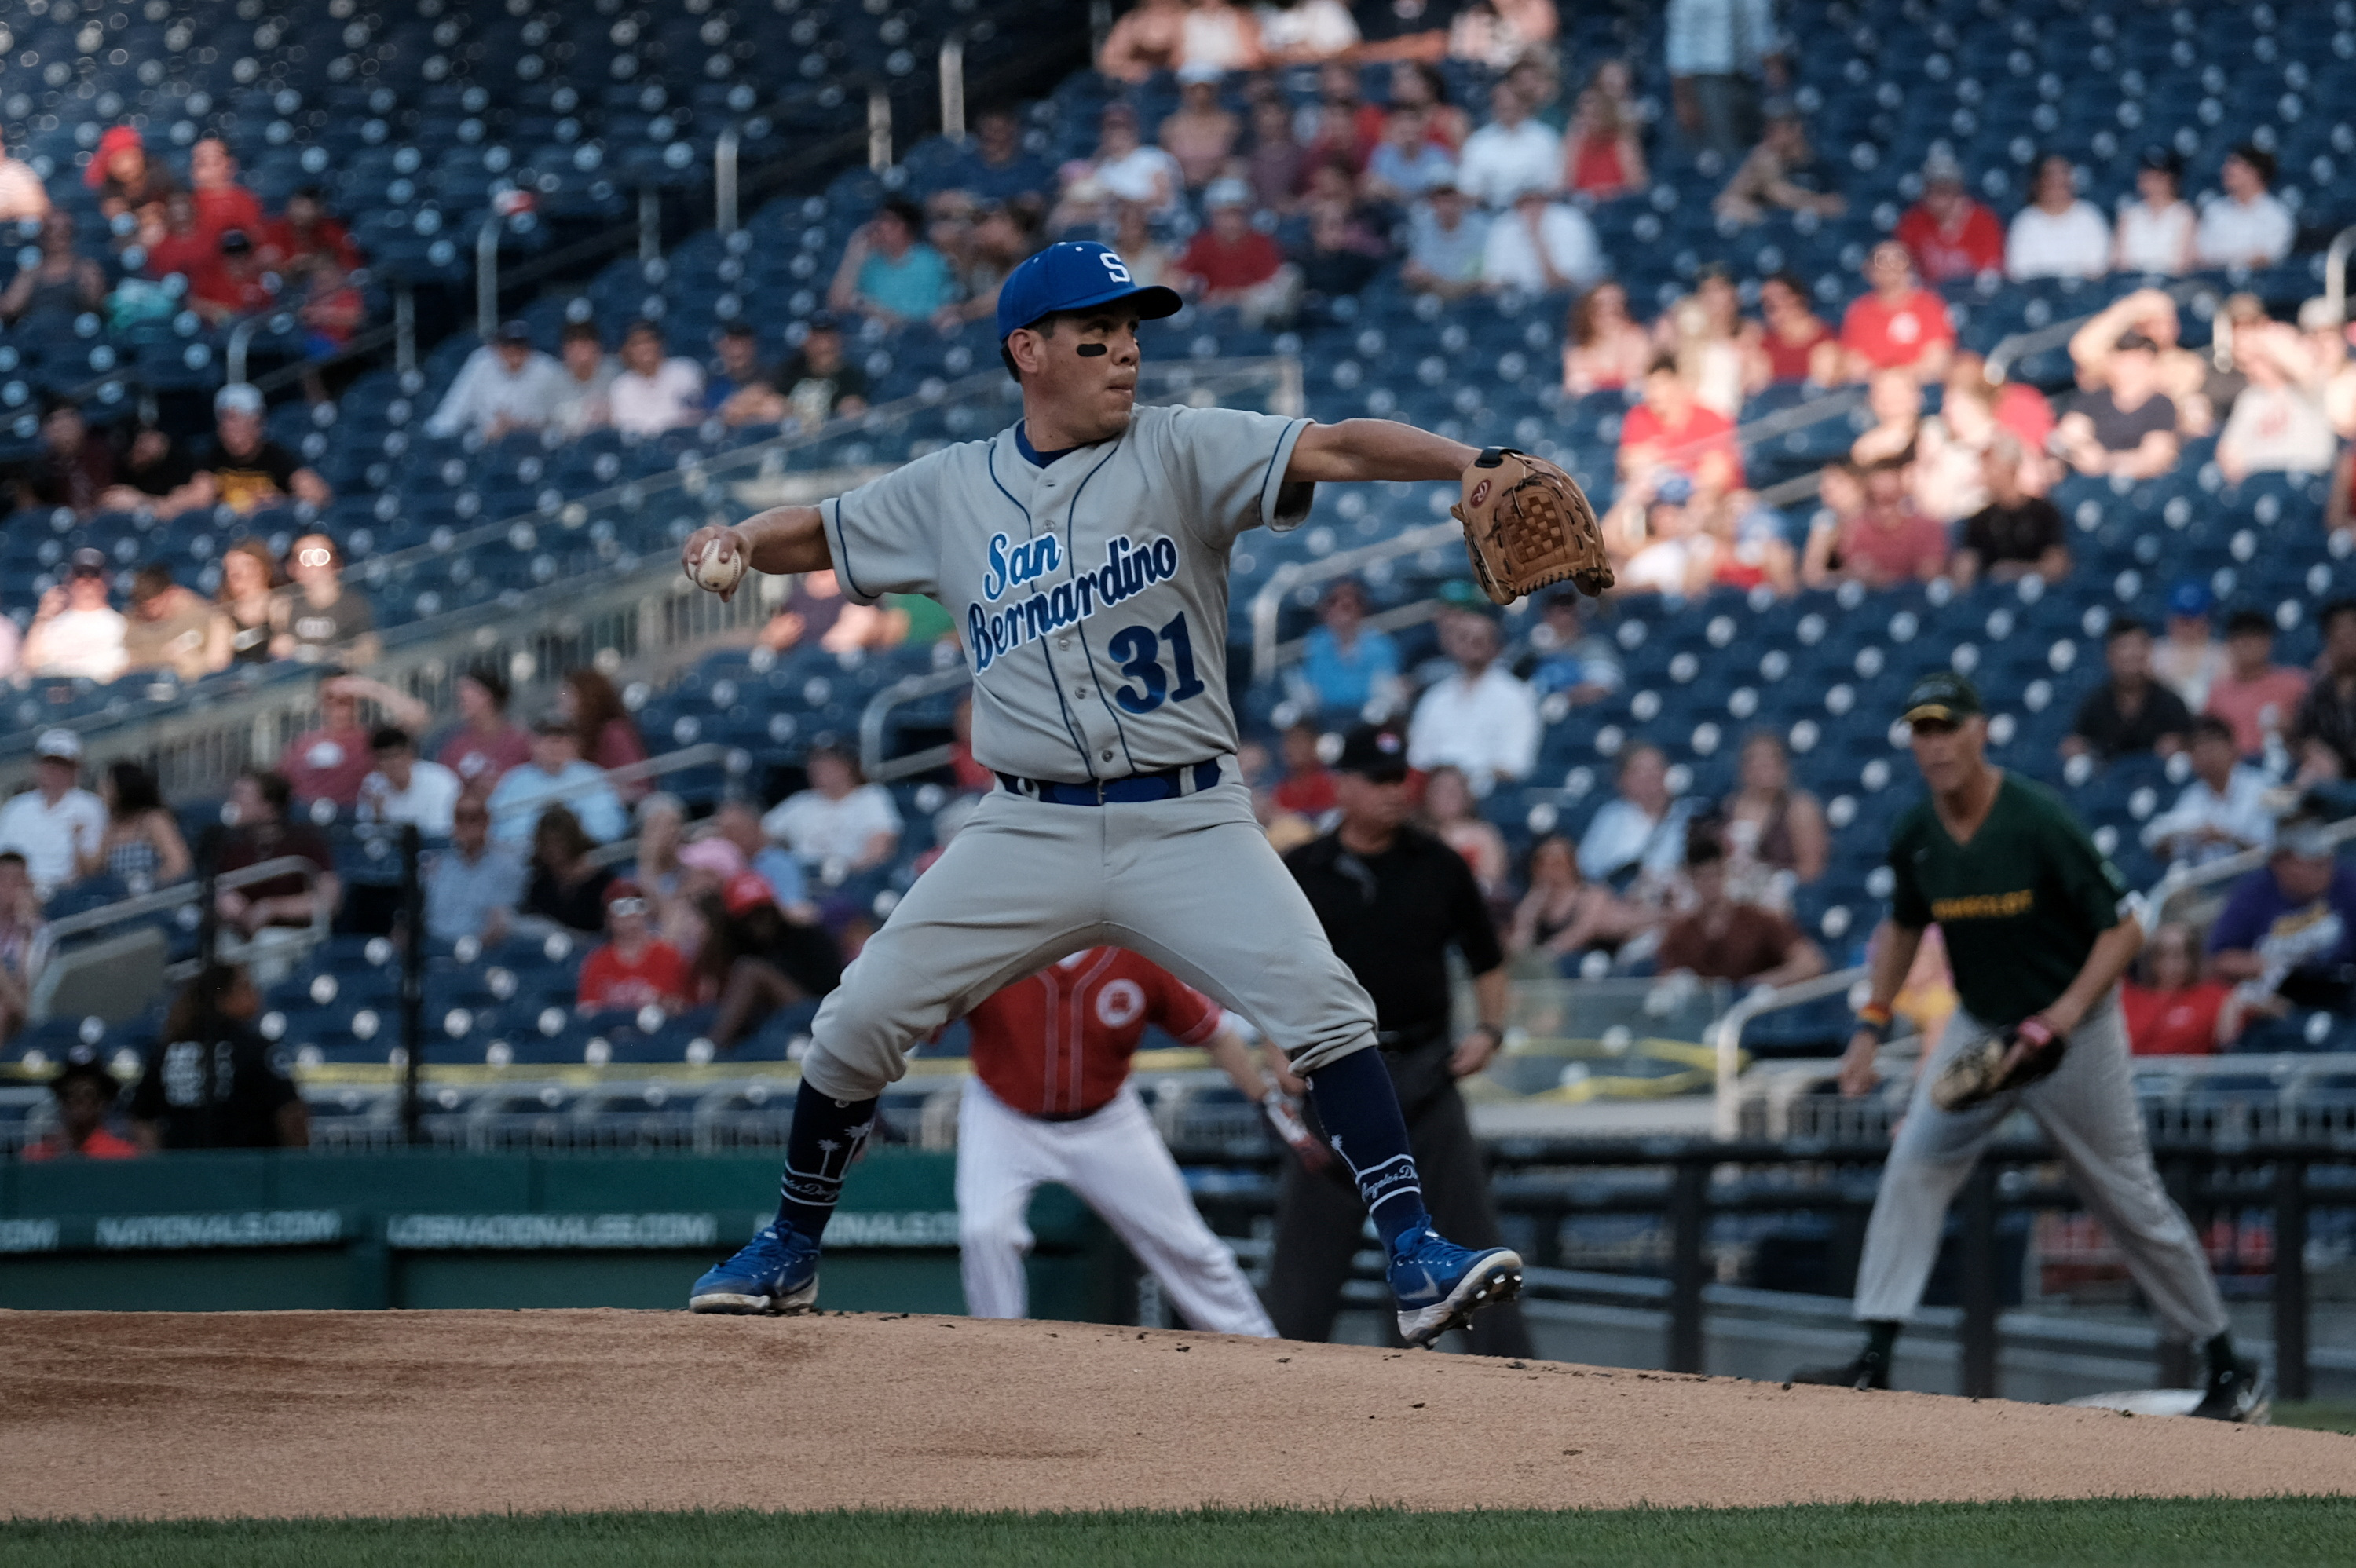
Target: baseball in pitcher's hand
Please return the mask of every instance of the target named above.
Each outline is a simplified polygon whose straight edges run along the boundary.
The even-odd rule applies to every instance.
[[[1879,1084],[1880,1077],[1875,1063],[1879,1044],[1871,1032],[1861,1030],[1853,1035],[1841,1061],[1838,1082],[1841,1093],[1847,1097],[1858,1097],[1868,1093]]]
[[[712,587],[699,574],[698,564],[706,550],[715,543],[722,543],[742,567],[749,568],[752,546],[740,528],[733,527],[708,525],[692,533],[681,547],[682,571],[698,586],[718,593],[723,603],[731,602],[742,580],[723,590]]]

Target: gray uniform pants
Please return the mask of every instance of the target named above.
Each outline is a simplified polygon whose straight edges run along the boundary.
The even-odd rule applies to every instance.
[[[870,1099],[904,1075],[909,1045],[1008,984],[1072,953],[1108,944],[1138,952],[1254,1022],[1304,1073],[1375,1042],[1373,1002],[1333,951],[1305,896],[1263,835],[1229,761],[1226,782],[1176,800],[1098,806],[1051,805],[999,789],[987,795],[939,859],[921,876],[820,1006],[803,1073],[815,1089],[842,1101]]]
[[[2202,1250],[2190,1224],[2164,1189],[2153,1166],[2131,1083],[2125,1021],[2115,993],[2102,1000],[2073,1032],[2062,1064],[2047,1078],[1958,1114],[1941,1111],[1930,1100],[1930,1088],[1947,1059],[1993,1031],[1960,1011],[1952,1019],[1933,1059],[1920,1075],[1878,1191],[1860,1265],[1853,1315],[1859,1320],[1905,1320],[1918,1305],[1939,1248],[1945,1211],[1999,1125],[2019,1104],[2037,1120],[2064,1162],[2072,1185],[2124,1253],[2130,1274],[2161,1319],[2182,1339],[2201,1341],[2227,1329],[2230,1321]]]

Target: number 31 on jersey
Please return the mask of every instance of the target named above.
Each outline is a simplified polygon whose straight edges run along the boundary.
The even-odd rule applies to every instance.
[[[1201,694],[1207,688],[1197,675],[1186,616],[1182,613],[1157,631],[1135,624],[1114,635],[1107,648],[1126,681],[1112,692],[1116,702],[1126,712],[1141,715],[1153,711],[1166,701],[1182,702]],[[1167,642],[1177,682],[1173,686],[1161,662],[1161,644]]]

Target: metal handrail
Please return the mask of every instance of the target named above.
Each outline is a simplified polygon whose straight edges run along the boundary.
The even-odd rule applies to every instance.
[[[733,122],[719,133],[714,144],[714,173],[715,229],[724,240],[737,232],[740,227],[738,202],[739,164],[742,138],[740,123]]]
[[[893,708],[969,685],[973,677],[970,671],[962,661],[954,667],[905,677],[880,690],[863,708],[858,726],[862,772],[871,782],[883,783],[934,768],[946,760],[937,748],[887,761],[884,754],[887,719]]]
[[[659,260],[661,255],[661,200],[659,188],[650,183],[640,186],[638,207],[638,259],[643,265]]]
[[[943,39],[937,59],[941,135],[954,141],[962,141],[966,134],[966,99],[964,71],[964,37],[961,31],[953,30]]]
[[[2351,251],[2356,251],[2356,224],[2339,231],[2330,242],[2326,255],[2325,298],[2331,308],[2331,317],[2334,322],[2344,322],[2346,318],[2346,271]]]
[[[2174,866],[2148,893],[2138,896],[2135,910],[2147,933],[2156,932],[2165,921],[2169,906],[2186,894],[2212,884],[2238,878],[2266,865],[2273,851],[2269,848],[2254,848],[2194,866]],[[2356,838],[2356,816],[2321,827],[2319,833],[2335,848]]]
[[[1285,600],[1300,587],[1354,573],[1377,562],[1455,543],[1463,538],[1461,526],[1452,521],[1418,527],[1375,543],[1311,561],[1285,563],[1278,568],[1252,601],[1250,614],[1252,629],[1252,678],[1256,682],[1271,677],[1280,667],[1281,650],[1277,639],[1279,617]]]
[[[170,911],[198,901],[202,884],[191,878],[166,887],[50,922],[50,935],[55,941],[101,929],[122,921]],[[315,880],[320,869],[305,858],[282,857],[216,876],[216,889],[230,889],[269,880],[295,872]]]
[[[478,336],[486,342],[492,341],[498,325],[498,245],[508,219],[495,208],[486,218],[477,236],[477,310]]]
[[[232,385],[247,381],[246,368],[252,339],[265,328],[274,333],[283,333],[292,330],[292,316],[286,313],[258,313],[240,319],[232,329],[224,350],[224,364],[227,381]]]
[[[538,812],[551,803],[562,803],[588,794],[597,788],[632,783],[715,763],[726,764],[730,749],[708,741],[660,755],[604,770],[595,778],[585,778],[534,800],[530,808]]]
[[[891,99],[888,88],[881,82],[870,82],[868,89],[867,139],[870,171],[880,176],[891,168],[893,162],[893,131]]]
[[[1740,1104],[1737,1094],[1740,1068],[1740,1048],[1742,1032],[1751,1022],[1769,1012],[1788,1009],[1846,993],[1855,985],[1870,977],[1869,966],[1858,965],[1780,987],[1759,990],[1739,1000],[1707,1029],[1705,1039],[1714,1051],[1716,1072],[1714,1133],[1720,1140],[1732,1140],[1740,1135]]]
[[[2090,313],[2043,327],[2008,336],[1990,350],[1985,361],[1985,372],[1991,383],[2004,384],[2009,366],[2019,358],[2067,342],[2083,326],[2116,303],[2115,299]],[[2197,281],[2182,281],[2163,290],[2179,304],[2188,304],[2211,285]]]

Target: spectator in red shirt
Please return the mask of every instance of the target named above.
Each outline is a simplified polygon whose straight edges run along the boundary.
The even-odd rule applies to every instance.
[[[487,796],[506,772],[530,760],[532,751],[530,736],[507,718],[510,688],[498,667],[487,664],[463,673],[454,683],[461,726],[448,736],[435,759],[457,773],[468,793]]]
[[[206,279],[220,267],[219,236],[202,226],[193,194],[177,189],[164,198],[164,235],[146,250],[145,275],[153,279],[162,279],[176,273],[186,278],[193,293],[200,279]]]
[[[1315,724],[1305,720],[1287,728],[1280,740],[1285,776],[1272,790],[1272,799],[1280,808],[1316,820],[1335,806],[1337,797],[1333,775],[1329,772],[1319,749],[1320,732]]]
[[[120,1093],[120,1083],[102,1062],[94,1047],[77,1045],[48,1086],[56,1101],[59,1123],[53,1131],[22,1149],[20,1158],[31,1163],[70,1158],[121,1159],[137,1157],[142,1151],[136,1145],[108,1130],[104,1124]]]
[[[1252,228],[1249,189],[1239,180],[1215,181],[1205,196],[1209,222],[1196,234],[1173,265],[1170,283],[1181,292],[1206,305],[1233,307],[1252,326],[1290,315],[1300,288],[1300,271],[1288,262],[1272,239]]]
[[[2002,271],[2006,238],[2003,226],[1991,211],[1967,196],[1961,166],[1951,155],[1935,153],[1922,167],[1923,196],[1901,219],[1894,233],[1897,240],[1906,249],[1921,276],[1933,283],[1969,280],[1982,273]]]
[[[334,676],[321,681],[318,693],[320,726],[295,736],[285,745],[278,763],[278,772],[286,778],[297,803],[305,806],[326,799],[346,813],[357,805],[362,784],[375,768],[370,730],[361,722],[359,697],[343,677]]]
[[[327,215],[323,196],[317,187],[305,187],[290,195],[281,218],[262,227],[261,240],[267,264],[292,279],[306,275],[320,261],[331,261],[346,273],[357,271],[365,263],[359,247],[340,223]]]
[[[2169,922],[2154,933],[2144,955],[2141,976],[2124,980],[2119,990],[2133,1055],[2209,1055],[2219,1050],[2221,1018],[2232,989],[2226,983],[2202,976],[2202,955],[2190,926]]]
[[[1811,308],[1806,290],[1797,278],[1788,272],[1773,274],[1760,284],[1761,325],[1744,338],[1751,363],[1746,367],[1746,385],[1754,389],[1772,384],[1808,381],[1827,385],[1841,379],[1842,350],[1832,330]]]
[[[361,721],[360,711],[363,700],[377,701],[395,725],[416,731],[431,721],[426,706],[370,677],[337,674],[323,678],[318,688],[319,726],[294,737],[284,749],[278,766],[302,806],[325,798],[347,813],[357,805],[363,783],[376,768],[372,730]]]
[[[652,1005],[669,1014],[688,1008],[697,986],[690,965],[676,948],[654,935],[649,914],[652,906],[637,881],[619,878],[605,890],[604,902],[609,942],[588,954],[578,984],[577,1007],[583,1013],[623,1009],[635,1011]]]
[[[278,302],[277,278],[265,272],[251,236],[243,229],[229,229],[219,235],[219,264],[202,275],[190,277],[190,304],[209,325],[220,325],[243,316],[268,311]]]
[[[2267,735],[2287,733],[2309,688],[2308,672],[2272,662],[2275,624],[2267,613],[2251,607],[2232,612],[2224,625],[2228,668],[2210,684],[2204,712],[2225,720],[2233,728],[2237,752],[2245,759],[2255,759],[2265,752]]]
[[[1900,456],[1874,463],[1863,470],[1864,506],[1833,528],[1819,528],[1811,538],[1804,578],[1812,588],[1847,579],[1876,589],[1913,581],[1929,581],[1945,571],[1949,544],[1946,528],[1922,513],[1912,498],[1912,463]]]
[[[1890,240],[1874,247],[1864,271],[1872,291],[1851,304],[1844,318],[1841,335],[1847,379],[1864,382],[1877,369],[1908,368],[1922,383],[1944,380],[1952,358],[1956,334],[1944,300],[1916,283],[1911,257],[1903,245]]]
[[[208,233],[218,236],[234,229],[252,236],[260,233],[264,224],[263,213],[254,195],[237,182],[238,164],[223,142],[212,136],[198,141],[191,150],[190,175],[198,224]]]
[[[1621,476],[1630,479],[1658,468],[1672,468],[1691,477],[1699,490],[1717,496],[1743,483],[1743,465],[1730,419],[1700,404],[1672,356],[1662,356],[1644,373],[1642,403],[1624,417],[1618,456]]]

